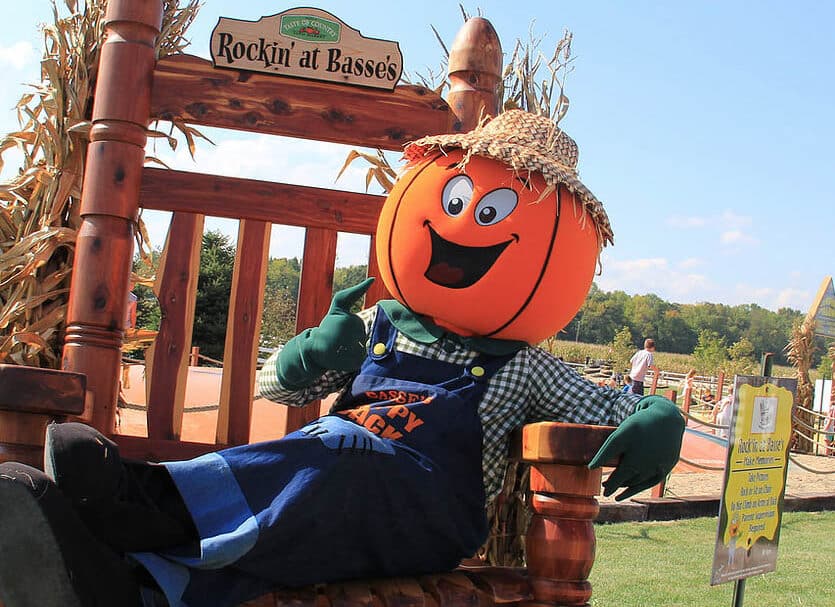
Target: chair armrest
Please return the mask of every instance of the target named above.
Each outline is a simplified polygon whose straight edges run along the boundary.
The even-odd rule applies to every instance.
[[[82,374],[64,371],[16,365],[0,364],[0,410],[5,411],[53,415],[79,415],[83,413],[86,387],[86,377]]]
[[[616,428],[611,426],[602,426],[556,422],[539,422],[525,425],[512,434],[510,444],[510,458],[529,463],[547,463],[569,465],[586,465],[594,456],[608,437]],[[617,460],[605,463],[612,467],[617,464]]]
[[[615,427],[549,422],[527,424],[513,434],[511,445],[511,456],[530,465],[530,505],[533,512],[526,535],[526,560],[534,597],[529,607],[555,607],[563,605],[586,605],[592,594],[588,577],[594,561],[595,541],[593,522],[600,510],[595,496],[600,493],[602,468],[590,470],[587,466]],[[615,466],[617,460],[605,464]]]

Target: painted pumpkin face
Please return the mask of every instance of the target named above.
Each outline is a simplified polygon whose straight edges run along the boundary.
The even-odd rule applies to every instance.
[[[547,184],[539,173],[517,175],[502,162],[473,155],[462,172],[458,167],[464,152],[458,150],[420,160],[398,180],[382,208],[377,231],[377,254],[381,277],[391,294],[412,311],[431,318],[438,325],[464,336],[474,335],[536,343],[556,333],[570,321],[582,305],[592,281],[598,254],[598,235],[591,219],[586,217],[570,192],[562,187],[541,198]]]

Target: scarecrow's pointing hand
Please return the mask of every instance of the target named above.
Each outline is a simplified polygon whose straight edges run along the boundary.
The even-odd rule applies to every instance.
[[[677,463],[679,456],[685,424],[677,406],[668,399],[658,396],[647,396],[639,401],[635,412],[630,416],[609,436],[587,467],[594,468],[600,467],[604,462],[620,458],[619,464],[603,484],[605,496],[611,496],[619,486],[625,488],[615,499],[620,501],[661,482]]]
[[[346,371],[355,371],[360,367],[366,355],[367,332],[363,321],[355,314],[351,313],[351,307],[362,298],[375,278],[369,278],[357,285],[337,292],[334,296],[329,310],[318,327],[307,329],[287,342],[277,358],[277,376],[282,386],[292,390],[297,390],[307,387],[327,370]]]

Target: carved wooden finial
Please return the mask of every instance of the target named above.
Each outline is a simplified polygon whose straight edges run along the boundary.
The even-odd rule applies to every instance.
[[[458,33],[451,48],[448,67],[450,86],[448,101],[459,121],[454,127],[455,131],[469,131],[476,126],[483,115],[495,116],[499,110],[498,86],[502,71],[502,53],[501,46],[497,33],[489,21],[480,17],[474,17],[467,20]]]

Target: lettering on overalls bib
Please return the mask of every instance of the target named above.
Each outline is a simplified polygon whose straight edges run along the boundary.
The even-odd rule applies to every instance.
[[[369,404],[340,412],[336,414],[351,420],[374,434],[383,438],[398,440],[406,434],[410,434],[424,424],[423,420],[410,404],[428,405],[434,400],[434,395],[420,394],[396,390],[386,390],[377,392],[365,392],[366,397],[377,398],[384,394],[385,399],[378,404]]]

